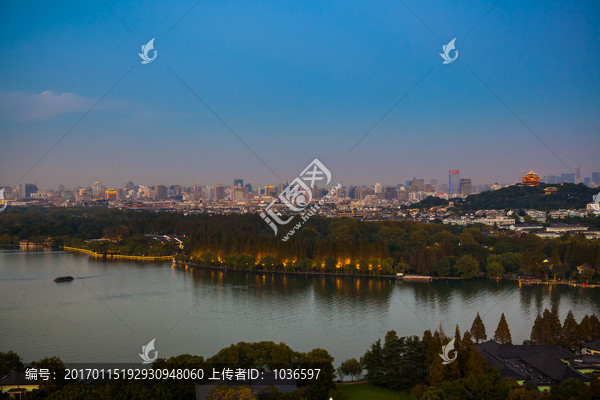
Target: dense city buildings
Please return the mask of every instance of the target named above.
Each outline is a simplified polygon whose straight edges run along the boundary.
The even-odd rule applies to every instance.
[[[14,206],[32,204],[62,206],[102,206],[139,209],[168,210],[179,210],[188,213],[259,213],[272,203],[275,210],[281,214],[287,212],[280,197],[287,187],[288,183],[269,184],[255,189],[241,178],[235,178],[230,187],[222,184],[185,186],[177,184],[166,185],[160,184],[145,185],[137,184],[130,180],[122,187],[108,188],[97,179],[90,186],[69,188],[59,184],[57,190],[39,190],[35,184],[18,185],[14,187],[4,187],[4,198],[8,204]],[[498,190],[509,185],[495,183],[474,185],[471,178],[460,178],[460,170],[449,170],[449,182],[438,184],[438,180],[413,177],[402,184],[384,184],[377,182],[371,185],[342,185],[333,196],[328,196],[319,214],[336,217],[348,215],[365,219],[399,219],[440,220],[448,224],[468,225],[474,223],[502,226],[509,226],[523,221],[510,215],[490,211],[485,218],[474,215],[454,215],[446,210],[454,201],[464,199],[471,195]],[[552,210],[548,215],[535,214],[532,209],[527,211],[528,218],[535,222],[545,223],[551,220],[600,211],[599,206],[589,198],[589,204],[582,206],[583,210],[570,210],[566,213],[560,210]],[[543,180],[535,172],[531,171],[522,175],[516,184],[523,186],[538,186]],[[431,211],[410,212],[411,205],[430,198],[440,199],[431,202],[431,206],[448,205],[444,207],[430,207]],[[558,174],[545,176],[543,181],[555,182],[554,186],[544,187],[543,192],[550,197],[562,184]],[[310,196],[314,202],[327,195],[328,187],[312,186]],[[600,173],[592,172],[591,177],[580,177],[590,187],[596,187]],[[561,176],[569,175],[563,172]]]

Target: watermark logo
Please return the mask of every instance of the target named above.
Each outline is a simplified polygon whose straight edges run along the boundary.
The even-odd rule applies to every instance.
[[[8,204],[4,199],[4,193],[5,189],[3,188],[4,189],[0,189],[0,212],[2,212],[7,208]]]
[[[142,345],[142,349],[143,353],[139,353],[139,355],[142,359],[143,360],[143,364],[149,364],[153,362],[157,359],[158,355],[158,353],[156,349],[155,351],[154,343],[156,339],[157,338],[153,338],[147,345],[143,346]],[[154,356],[150,358],[150,354],[153,350],[154,352]]]
[[[456,38],[454,38],[447,44],[442,46],[443,53],[439,53],[440,55],[443,59],[443,64],[447,64],[451,63],[457,59],[458,55],[458,50],[456,50],[454,45]],[[454,58],[450,57],[450,52],[454,50],[455,52]]]
[[[285,220],[281,219],[280,214],[276,213],[273,207],[278,200],[291,211],[296,213],[305,211],[313,199],[313,192],[316,182],[324,181],[324,185],[330,184],[331,178],[331,173],[320,160],[314,159],[300,174],[300,176],[293,180],[279,195],[276,199],[272,201],[260,215],[273,230],[277,236],[278,230],[278,225],[284,225],[290,222],[294,217],[292,216]],[[328,193],[318,204],[311,207],[311,213],[306,213],[303,217],[303,222],[295,225],[294,232],[301,227],[303,223],[308,219],[307,214],[313,215],[324,202],[327,199],[340,187],[339,183],[338,186]],[[290,237],[289,232],[283,240],[285,241]]]
[[[156,59],[157,55],[157,50],[154,50],[154,43],[155,37],[148,42],[144,45],[141,46],[142,52],[143,53],[138,53],[138,54],[142,60],[142,64],[146,64],[150,63]],[[150,51],[154,51],[153,57],[151,59],[148,54]]]
[[[457,352],[454,348],[454,340],[456,339],[452,339],[447,345],[442,347],[442,353],[439,354],[443,361],[443,364],[449,364],[456,360],[457,356]],[[454,357],[452,358],[451,359],[450,352],[454,352]]]

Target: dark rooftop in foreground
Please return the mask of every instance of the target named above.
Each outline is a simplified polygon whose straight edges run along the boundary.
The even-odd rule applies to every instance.
[[[489,365],[499,370],[502,376],[524,381],[539,386],[556,384],[570,378],[586,381],[590,381],[591,379],[572,368],[566,361],[571,361],[577,358],[575,354],[557,345],[520,345],[500,344],[491,340],[477,345],[477,350],[481,353]]]

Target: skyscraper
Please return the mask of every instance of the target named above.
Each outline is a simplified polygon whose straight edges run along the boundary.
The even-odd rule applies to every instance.
[[[452,194],[456,194],[460,193],[460,174],[459,170],[450,170],[449,173],[449,193]]]
[[[155,200],[161,201],[166,199],[168,195],[168,191],[166,186],[164,185],[156,185],[154,186],[155,194]]]
[[[386,186],[384,192],[384,198],[387,200],[392,200],[398,198],[398,192],[396,188],[392,186]]]
[[[571,183],[575,183],[575,173],[561,173],[561,174],[560,178],[561,182]]]
[[[465,179],[460,179],[460,193],[462,197],[466,197],[472,194],[472,186],[471,179],[469,178],[463,178]]]
[[[215,186],[215,199],[216,201],[220,201],[225,199],[225,187],[220,184],[219,184]]]
[[[30,195],[38,192],[38,189],[36,185],[34,184],[26,184],[25,187],[25,196],[26,198],[30,198],[32,196]]]
[[[97,197],[101,196],[102,192],[102,185],[100,181],[94,181],[92,188],[93,188],[93,195]]]
[[[234,179],[233,185],[235,189],[236,186],[242,187],[244,186],[243,181],[243,179]]]

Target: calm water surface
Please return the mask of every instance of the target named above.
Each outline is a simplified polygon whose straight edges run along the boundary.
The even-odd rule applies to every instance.
[[[296,350],[305,351],[318,347],[327,349],[336,359],[336,364],[345,359],[362,356],[371,343],[393,328],[400,335],[422,335],[424,330],[437,328],[441,323],[447,332],[453,332],[457,323],[462,331],[469,328],[477,312],[481,313],[489,337],[494,332],[502,312],[506,314],[515,344],[529,337],[531,327],[537,313],[554,302],[558,303],[562,320],[570,308],[578,320],[585,314],[600,311],[600,289],[541,286],[520,287],[514,282],[459,281],[424,283],[409,283],[357,278],[259,274],[196,269],[171,268],[170,263],[102,262],[83,255],[60,252],[25,253],[14,250],[0,250],[0,351],[15,350],[27,362],[55,354],[68,362],[138,362],[141,347],[154,337],[160,358],[185,353],[209,356],[235,342],[269,340],[286,343]],[[80,276],[70,283],[55,284],[52,279],[64,275]]]

